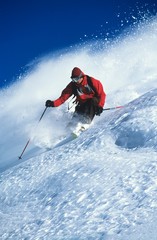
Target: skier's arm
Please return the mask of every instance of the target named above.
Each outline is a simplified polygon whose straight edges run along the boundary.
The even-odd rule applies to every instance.
[[[72,85],[70,82],[63,91],[62,90],[61,96],[57,99],[53,101],[53,107],[57,107],[64,103],[69,97],[73,94]]]
[[[106,100],[106,93],[104,91],[102,83],[98,80],[94,79],[92,79],[92,82],[95,90],[99,99],[99,104],[98,105],[103,108],[104,105]]]

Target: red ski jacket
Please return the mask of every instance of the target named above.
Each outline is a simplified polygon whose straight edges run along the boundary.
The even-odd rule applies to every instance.
[[[76,102],[80,104],[91,98],[96,97],[100,100],[99,101],[98,105],[103,108],[106,99],[106,95],[103,89],[103,87],[100,81],[91,77],[90,77],[93,87],[89,86],[88,82],[87,81],[87,77],[85,74],[83,77],[83,81],[79,84],[71,81],[62,92],[60,97],[54,101],[53,100],[54,106],[55,107],[57,107],[64,103],[66,100],[74,94],[74,83],[76,86],[77,95],[76,98]]]

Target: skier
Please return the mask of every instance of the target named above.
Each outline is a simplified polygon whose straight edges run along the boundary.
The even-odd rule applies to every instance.
[[[72,69],[71,80],[71,81],[62,92],[60,97],[57,99],[53,101],[51,100],[47,100],[45,104],[46,107],[57,107],[64,103],[67,99],[73,95],[76,96],[76,102],[75,113],[80,116],[84,116],[85,122],[89,124],[93,119],[95,115],[100,115],[103,111],[103,107],[105,103],[106,95],[103,89],[103,87],[100,81],[83,73],[80,68],[76,67]]]

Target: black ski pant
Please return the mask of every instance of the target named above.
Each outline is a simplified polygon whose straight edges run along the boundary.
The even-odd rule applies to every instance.
[[[89,120],[90,123],[92,121],[94,117],[98,106],[98,102],[99,102],[98,98],[94,97],[89,99],[88,99],[83,103],[77,105],[75,109],[75,112],[78,114],[82,115]]]

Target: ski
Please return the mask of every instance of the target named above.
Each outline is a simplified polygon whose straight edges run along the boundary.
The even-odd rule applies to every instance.
[[[54,146],[52,149],[59,147],[68,143],[72,141],[78,137],[78,135],[73,132],[69,135],[71,136],[66,137]]]

